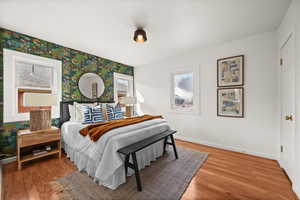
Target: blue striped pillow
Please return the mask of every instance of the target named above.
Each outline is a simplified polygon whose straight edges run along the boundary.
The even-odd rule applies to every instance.
[[[107,104],[106,107],[106,111],[108,120],[112,120],[123,119],[124,117],[122,110],[121,112],[121,107],[118,105],[115,106],[115,107],[111,105]]]
[[[88,106],[84,105],[83,108],[84,122],[82,123],[86,124],[90,124],[100,122],[106,121],[105,120],[103,116],[102,109],[102,105],[92,106]]]

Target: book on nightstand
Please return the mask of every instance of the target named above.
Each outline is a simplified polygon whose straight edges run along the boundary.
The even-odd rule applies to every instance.
[[[34,156],[44,154],[49,152],[50,150],[51,152],[51,147],[52,146],[48,145],[42,148],[34,149],[33,149],[32,153]]]
[[[35,155],[33,156],[44,154],[48,152],[45,150],[33,150],[32,154]]]

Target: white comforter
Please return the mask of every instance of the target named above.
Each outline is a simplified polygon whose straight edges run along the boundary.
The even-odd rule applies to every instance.
[[[77,122],[68,122],[64,123],[61,129],[63,142],[65,150],[68,156],[73,161],[80,171],[86,171],[90,176],[94,177],[94,180],[100,184],[112,189],[116,189],[120,185],[125,182],[124,159],[117,151],[119,149],[133,143],[156,134],[160,133],[169,129],[167,122],[163,119],[155,119],[140,123],[119,128],[111,130],[102,136],[98,141],[94,142],[88,136],[84,137],[79,134],[79,130],[87,126]],[[152,145],[138,152],[137,156],[139,167],[143,168],[162,154],[162,143],[160,142]]]

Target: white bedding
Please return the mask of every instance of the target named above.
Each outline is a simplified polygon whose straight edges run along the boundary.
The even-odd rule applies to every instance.
[[[163,119],[156,119],[111,130],[102,136],[98,141],[94,142],[88,136],[84,137],[78,131],[86,126],[78,122],[65,122],[61,128],[63,144],[68,157],[73,161],[80,171],[85,171],[94,178],[94,181],[111,189],[115,189],[120,185],[125,182],[124,157],[117,152],[117,150],[128,145],[156,134],[169,130],[169,124]],[[137,157],[139,168],[143,168],[158,157],[162,155],[163,147],[162,142],[158,142],[138,152],[137,153]],[[129,175],[133,172],[129,171]]]

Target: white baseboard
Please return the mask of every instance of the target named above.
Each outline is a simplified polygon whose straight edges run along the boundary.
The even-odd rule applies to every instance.
[[[297,196],[300,200],[300,186],[295,184],[293,184],[292,188],[294,192]]]
[[[270,159],[275,160],[277,160],[277,156],[258,152],[254,152],[250,150],[238,148],[236,147],[227,146],[219,144],[209,142],[195,139],[194,138],[190,138],[182,136],[176,136],[176,133],[174,138],[186,141],[195,143],[200,144],[217,148],[228,150],[236,152],[248,154],[256,156]]]

